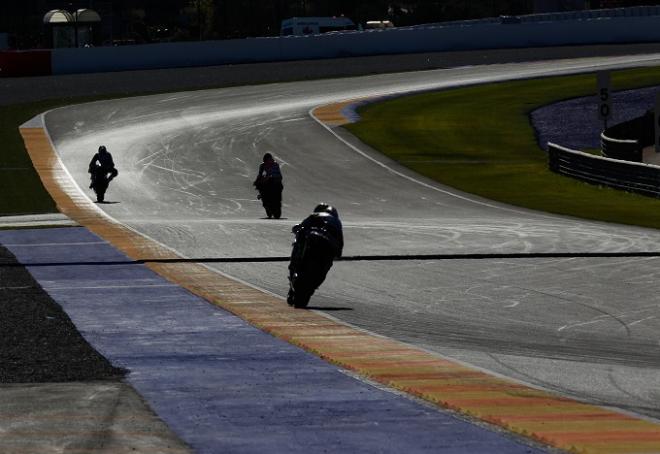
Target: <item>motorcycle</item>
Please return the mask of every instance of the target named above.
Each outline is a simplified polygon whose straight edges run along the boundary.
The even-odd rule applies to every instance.
[[[91,181],[90,188],[94,190],[97,198],[97,202],[101,203],[104,202],[105,194],[108,188],[110,181],[119,173],[114,168],[109,170],[99,166],[94,166],[89,168],[89,172],[91,175]]]
[[[287,299],[289,305],[298,308],[306,308],[314,292],[324,281],[328,272],[332,266],[335,255],[335,249],[327,233],[320,229],[299,229],[295,234],[291,259],[289,266],[289,281],[290,287]]]
[[[266,180],[264,181],[258,181],[254,183],[254,185],[258,192],[258,199],[260,199],[269,219],[273,218],[280,219],[281,217],[282,192],[283,188],[280,180]]]

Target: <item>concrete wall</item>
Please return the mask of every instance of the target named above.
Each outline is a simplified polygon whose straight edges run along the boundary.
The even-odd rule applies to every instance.
[[[325,35],[258,38],[218,41],[170,43],[115,47],[53,49],[51,56],[52,74],[85,73],[141,69],[220,65],[240,63],[314,59],[389,54],[503,48],[645,42],[660,42],[660,15],[625,15],[629,10],[611,10],[609,17],[551,20],[550,15],[529,16],[519,23],[504,24],[490,20],[415,27],[323,34]],[[14,65],[11,71],[7,62],[15,63],[15,55],[5,59],[0,51],[0,75],[8,76],[26,74]],[[646,8],[647,13],[656,11]]]
[[[134,69],[216,65],[248,62],[311,59],[386,54],[498,48],[638,42],[660,42],[660,16],[621,17],[551,22],[521,23],[517,24],[483,23],[461,26],[437,26],[422,28],[403,28],[306,36],[244,39],[240,40],[156,44],[132,46],[76,49],[54,49],[52,55],[52,71],[57,74],[125,70]]]

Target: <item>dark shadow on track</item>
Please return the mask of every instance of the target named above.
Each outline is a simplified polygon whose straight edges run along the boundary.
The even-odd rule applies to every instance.
[[[340,311],[353,311],[354,309],[350,307],[329,307],[313,306],[309,306],[305,309],[312,310],[318,310],[327,312]]]
[[[652,251],[650,252],[586,252],[546,253],[488,253],[458,254],[433,254],[345,256],[335,260],[338,262],[373,261],[423,261],[446,260],[474,260],[507,259],[563,258],[660,258],[660,251]],[[232,257],[210,258],[182,258],[152,259],[109,261],[73,262],[61,261],[32,263],[28,262],[20,263],[0,262],[0,267],[25,266],[87,266],[110,265],[129,265],[153,263],[257,263],[286,262],[290,261],[290,256],[276,256],[272,257]]]

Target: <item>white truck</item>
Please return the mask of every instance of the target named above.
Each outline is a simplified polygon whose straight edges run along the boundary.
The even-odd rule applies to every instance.
[[[351,19],[344,17],[293,17],[282,21],[281,28],[281,36],[302,35],[308,35],[339,31],[356,30],[357,28],[355,24]]]

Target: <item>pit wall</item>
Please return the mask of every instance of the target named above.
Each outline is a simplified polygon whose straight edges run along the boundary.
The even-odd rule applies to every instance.
[[[43,60],[42,51],[14,52],[0,52],[0,75],[9,76],[81,73],[196,66],[202,66],[271,61],[302,60],[339,57],[482,49],[643,42],[660,42],[660,15],[599,17],[584,19],[545,21],[523,21],[519,23],[476,22],[325,34],[321,35],[259,38],[219,41],[164,43],[116,47],[54,49],[50,52],[50,69],[36,63]],[[16,64],[16,54],[20,54],[20,65]]]

